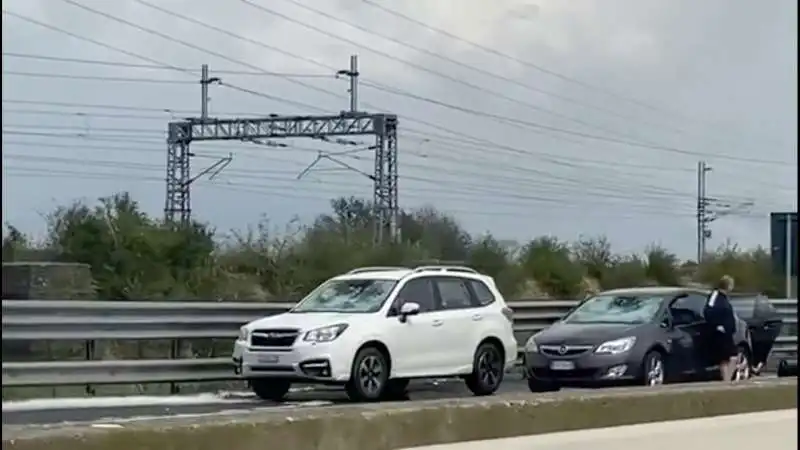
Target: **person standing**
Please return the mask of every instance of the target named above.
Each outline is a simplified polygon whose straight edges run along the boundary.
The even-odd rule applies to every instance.
[[[709,326],[709,349],[714,362],[719,364],[722,381],[733,381],[737,368],[737,350],[734,339],[736,320],[734,311],[727,294],[734,289],[734,281],[732,277],[724,275],[710,294],[705,305],[704,312],[706,322]]]

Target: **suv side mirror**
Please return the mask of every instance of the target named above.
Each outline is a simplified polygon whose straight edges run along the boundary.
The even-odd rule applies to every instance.
[[[413,302],[404,302],[401,307],[399,314],[399,318],[401,322],[406,322],[407,317],[419,314],[420,310],[420,304]]]
[[[669,316],[665,316],[661,321],[659,325],[663,328],[668,330],[672,328],[673,324],[671,319]]]

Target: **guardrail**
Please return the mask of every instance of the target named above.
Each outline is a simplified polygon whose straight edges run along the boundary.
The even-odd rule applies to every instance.
[[[2,362],[2,387],[166,383],[201,382],[234,380],[230,357],[181,359],[175,343],[192,339],[234,339],[242,325],[252,320],[286,311],[292,305],[287,303],[170,302],[2,300],[2,338],[5,356],[7,343],[76,342],[83,346],[86,360],[64,361]],[[508,303],[514,311],[515,334],[521,345],[532,334],[552,324],[578,303],[572,300],[525,300]],[[98,360],[94,354],[95,342],[108,340],[130,341],[171,340],[170,359]],[[778,338],[772,354],[787,356],[797,355],[797,299],[772,299],[784,319],[783,335]]]

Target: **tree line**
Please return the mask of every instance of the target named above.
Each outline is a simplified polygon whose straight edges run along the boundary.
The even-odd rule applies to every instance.
[[[725,273],[735,277],[738,289],[782,296],[782,280],[772,272],[769,252],[763,248],[743,249],[729,243],[707,254],[700,263],[682,260],[666,248],[654,244],[635,254],[617,254],[604,236],[588,236],[569,243],[546,235],[524,243],[503,241],[490,234],[470,235],[454,218],[429,207],[401,212],[402,240],[395,244],[373,245],[373,208],[369,201],[351,197],[332,200],[330,211],[321,214],[310,224],[291,223],[278,227],[267,218],[246,230],[222,232],[198,221],[180,229],[142,211],[137,202],[124,192],[100,199],[95,204],[77,203],[57,208],[47,216],[47,235],[36,242],[12,224],[5,224],[2,248],[3,261],[49,261],[86,263],[91,267],[99,299],[106,299],[283,301],[302,296],[325,279],[358,266],[411,264],[421,261],[460,261],[494,277],[508,298],[576,298],[593,291],[625,286],[709,284]]]

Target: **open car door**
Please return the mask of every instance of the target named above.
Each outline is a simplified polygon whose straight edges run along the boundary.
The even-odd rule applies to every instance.
[[[777,310],[767,297],[759,294],[730,294],[730,301],[737,315],[747,324],[750,335],[752,350],[752,364],[766,363],[772,349],[782,328],[783,322]]]

